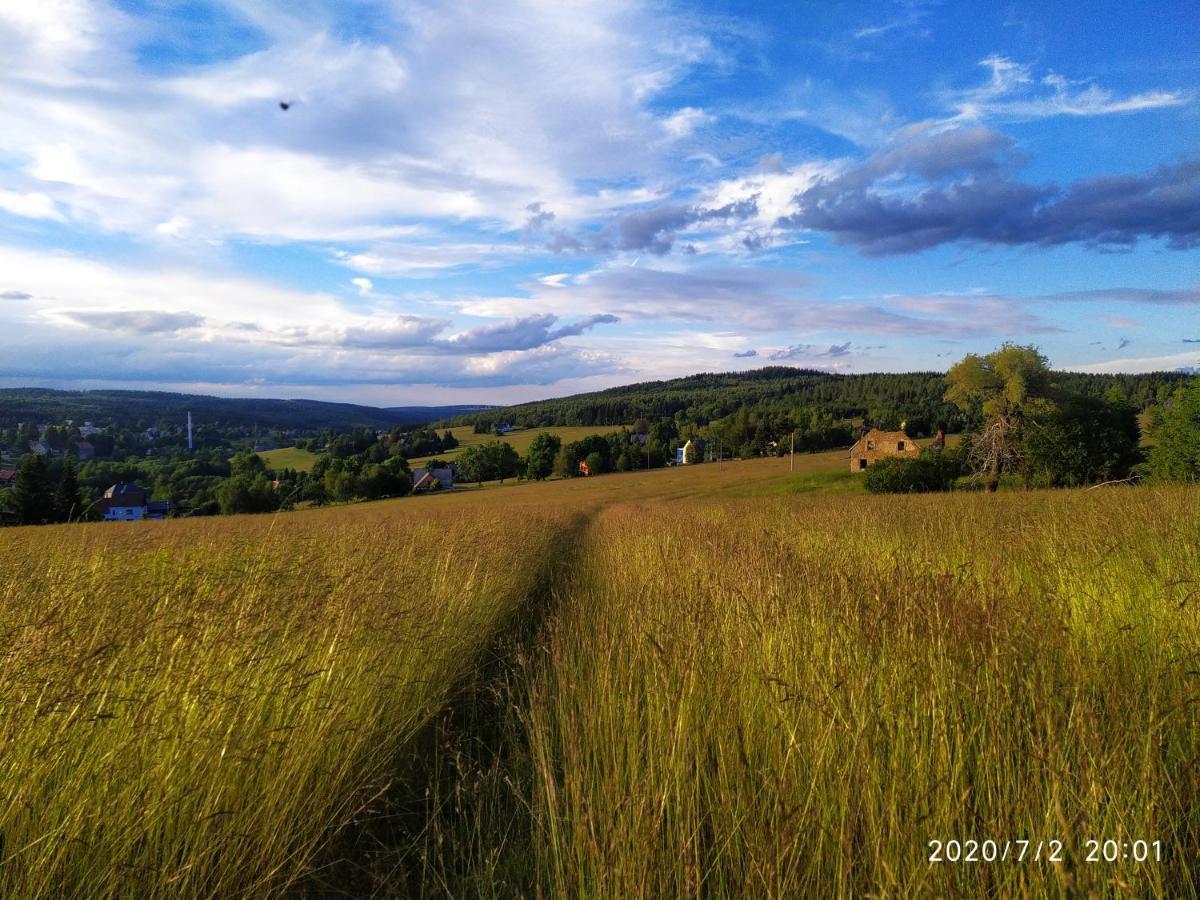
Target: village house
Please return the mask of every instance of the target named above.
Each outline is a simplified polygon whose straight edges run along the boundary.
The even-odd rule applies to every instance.
[[[97,512],[105,521],[130,521],[145,518],[147,509],[147,496],[145,490],[136,484],[121,482],[112,486],[105,491],[103,497],[96,505]]]
[[[431,469],[427,467],[417,467],[413,469],[413,493],[424,493],[434,490],[452,490],[454,485],[455,466]]]
[[[9,469],[7,470],[0,470],[0,489],[10,488],[15,486],[17,474],[16,470]]]
[[[158,520],[165,519],[175,512],[176,508],[175,504],[169,501],[149,501],[146,489],[135,484],[122,482],[113,485],[104,492],[104,496],[96,505],[97,511],[104,521],[136,521],[145,519]]]
[[[901,423],[901,431],[885,431],[875,428],[868,428],[850,450],[850,467],[853,472],[864,471],[870,465],[881,459],[889,457],[916,457],[921,449],[904,431],[905,423]]]

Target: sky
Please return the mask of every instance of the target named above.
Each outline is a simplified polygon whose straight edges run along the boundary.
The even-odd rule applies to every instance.
[[[1040,2],[663,2],[552,0],[326,0],[0,0],[0,386],[184,390],[228,396],[305,397],[382,405],[516,402],[683,374],[789,365],[843,372],[938,370],[1009,340],[1039,346],[1055,367],[1108,373],[1200,367],[1200,21],[1193,2],[1060,4]]]

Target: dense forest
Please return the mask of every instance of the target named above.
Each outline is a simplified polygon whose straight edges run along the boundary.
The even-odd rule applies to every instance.
[[[947,385],[944,373],[930,372],[845,375],[787,367],[768,367],[748,372],[699,374],[671,380],[639,383],[596,392],[493,409],[447,420],[443,424],[474,425],[479,432],[491,431],[500,422],[525,427],[619,425],[646,419],[655,422],[672,419],[682,434],[689,426],[704,427],[735,414],[783,423],[772,428],[781,434],[783,430],[813,431],[865,421],[883,428],[895,428],[904,420],[912,436],[927,436],[940,428],[951,433],[964,431],[977,424],[973,416],[945,399]],[[1167,372],[1109,375],[1054,372],[1057,385],[1073,394],[1100,397],[1114,391],[1140,411],[1167,395],[1186,378],[1184,374]]]
[[[416,424],[488,409],[478,406],[391,407],[386,409],[359,405],[308,400],[229,398],[162,392],[112,390],[70,391],[30,388],[0,389],[0,428],[11,428],[21,423],[54,423],[91,421],[125,428],[150,426],[162,420],[183,424],[190,410],[195,421],[240,428],[277,429],[314,433],[326,429],[344,430],[359,427],[389,428],[401,424]]]

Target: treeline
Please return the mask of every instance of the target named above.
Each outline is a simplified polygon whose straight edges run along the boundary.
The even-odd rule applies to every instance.
[[[448,429],[440,433],[436,429],[425,427],[410,428],[394,428],[386,432],[368,428],[360,428],[345,432],[327,430],[315,438],[294,442],[296,447],[316,453],[327,453],[334,457],[345,458],[370,451],[373,458],[369,461],[380,462],[388,456],[401,456],[407,458],[435,455],[458,448],[459,442]]]
[[[352,404],[305,400],[226,398],[165,392],[109,390],[77,391],[25,388],[0,389],[0,429],[27,422],[54,423],[92,421],[127,428],[143,428],[164,419],[181,426],[190,410],[195,421],[228,427],[313,432],[328,428],[343,430],[361,426],[388,428],[403,424],[417,424],[443,417],[456,407],[382,409]]]
[[[569,426],[619,426],[643,418],[653,421],[672,420],[680,432],[689,427],[704,427],[740,412],[784,424],[774,428],[775,435],[798,428],[809,433],[865,420],[889,430],[906,421],[909,433],[916,437],[931,435],[939,429],[955,434],[979,424],[973,414],[946,400],[945,374],[933,372],[844,375],[787,367],[769,367],[749,372],[695,375],[671,380],[640,383],[590,393],[496,409],[451,420],[446,424],[473,425],[477,433],[491,432],[501,422],[526,427]],[[1068,391],[1098,398],[1113,389],[1141,411],[1171,392],[1185,376],[1175,373],[1104,375],[1058,372],[1055,379]]]

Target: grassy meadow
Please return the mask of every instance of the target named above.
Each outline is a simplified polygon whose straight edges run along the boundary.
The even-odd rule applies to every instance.
[[[441,459],[452,461],[467,447],[495,440],[501,440],[510,444],[522,456],[527,455],[531,443],[538,434],[548,432],[559,436],[564,444],[578,441],[590,436],[619,430],[619,426],[560,426],[541,428],[517,428],[505,435],[499,437],[493,433],[475,434],[472,426],[455,426],[447,429],[436,429],[440,432],[449,430],[459,442],[459,446],[453,450],[430,456],[416,457],[409,460],[411,465],[422,465],[432,459]]]
[[[1200,490],[1181,488],[863,497],[841,454],[734,462],[256,517],[0,530],[0,896],[124,897],[343,895],[497,897],[1200,896]],[[929,863],[930,839],[1063,840],[1061,862]],[[1162,862],[1086,862],[1087,839],[1162,841]]]
[[[257,454],[264,460],[268,468],[275,469],[290,469],[300,472],[310,472],[320,455],[297,447],[285,447],[266,451],[261,451]]]

